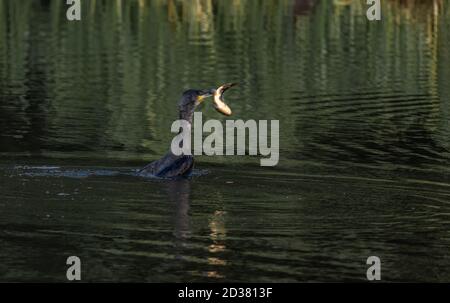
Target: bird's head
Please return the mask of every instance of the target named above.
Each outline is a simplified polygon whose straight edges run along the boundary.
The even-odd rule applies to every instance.
[[[205,101],[205,99],[209,97],[214,96],[213,104],[216,110],[221,113],[228,116],[231,115],[231,109],[225,103],[223,99],[223,93],[229,88],[236,84],[226,84],[216,89],[216,88],[201,90],[191,89],[184,92],[181,99],[179,103],[180,117],[181,119],[190,120],[191,117],[196,107]]]
[[[184,92],[179,102],[179,106],[180,118],[188,121],[192,121],[192,116],[196,107],[202,103],[203,103],[205,99],[213,95],[215,91],[211,90],[203,90],[191,89]]]

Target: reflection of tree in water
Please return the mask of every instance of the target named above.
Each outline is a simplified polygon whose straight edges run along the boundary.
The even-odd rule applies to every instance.
[[[316,2],[316,0],[294,0],[293,7],[293,11],[294,15],[298,16],[303,15],[307,15],[310,13],[314,6]]]
[[[0,24],[0,106],[0,142],[1,152],[10,151],[38,151],[43,147],[47,131],[47,118],[49,99],[46,85],[48,81],[49,72],[46,65],[42,60],[44,53],[42,49],[30,48],[23,36],[23,32],[28,31],[30,36],[40,34],[36,27],[30,26],[30,3],[23,3],[21,13],[23,18],[18,18],[12,9],[7,6],[4,0],[0,5],[0,23],[12,17],[16,17],[12,23],[6,24]]]
[[[383,1],[383,23],[370,27],[363,16],[367,5],[362,1],[269,0],[265,1],[237,0],[224,1],[198,0],[83,1],[83,22],[69,23],[65,18],[66,5],[61,1],[49,1],[0,1],[0,126],[3,136],[1,148],[12,150],[29,150],[43,145],[48,151],[118,151],[135,152],[141,156],[164,153],[171,139],[169,128],[176,115],[176,104],[183,89],[190,87],[201,87],[235,79],[244,83],[240,88],[240,99],[246,102],[236,102],[235,110],[240,116],[258,119],[282,119],[283,134],[279,145],[288,146],[310,140],[304,127],[312,127],[320,133],[339,127],[340,119],[332,119],[321,112],[314,116],[314,124],[304,116],[313,104],[299,104],[295,101],[299,94],[310,103],[319,94],[345,93],[352,89],[372,92],[375,86],[387,93],[397,89],[413,94],[432,94],[424,81],[417,85],[418,78],[431,83],[442,80],[441,89],[448,97],[448,41],[449,0],[413,1]],[[448,101],[441,101],[444,111],[442,121],[448,121]],[[448,122],[440,126],[443,131],[449,129]],[[435,101],[434,110],[440,106]]]

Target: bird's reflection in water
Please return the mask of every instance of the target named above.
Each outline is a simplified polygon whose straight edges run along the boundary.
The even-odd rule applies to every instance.
[[[190,200],[190,194],[191,188],[190,181],[186,179],[179,179],[175,180],[172,180],[167,183],[167,189],[169,198],[175,206],[175,220],[174,224],[175,229],[174,233],[175,237],[178,241],[176,242],[177,246],[184,246],[185,242],[190,236],[190,220],[189,216]]]
[[[186,252],[183,248],[187,248],[189,239],[191,236],[190,216],[189,212],[190,206],[190,199],[191,187],[190,180],[186,179],[178,179],[167,182],[167,189],[169,198],[175,207],[174,220],[174,235],[176,240],[175,247],[179,249],[177,259],[184,259],[183,256]],[[220,210],[215,210],[210,216],[208,221],[209,227],[209,236],[211,243],[207,246],[208,255],[207,259],[208,269],[206,272],[206,277],[217,278],[224,278],[224,274],[219,272],[218,267],[222,267],[227,265],[227,261],[220,256],[226,249],[225,243],[226,237],[225,217],[227,212]]]

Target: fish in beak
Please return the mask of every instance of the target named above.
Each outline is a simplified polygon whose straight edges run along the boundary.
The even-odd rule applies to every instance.
[[[226,104],[224,100],[223,95],[225,91],[232,87],[237,85],[237,83],[228,83],[221,86],[215,90],[214,95],[214,99],[213,104],[216,110],[224,115],[229,116],[232,114],[230,107]]]

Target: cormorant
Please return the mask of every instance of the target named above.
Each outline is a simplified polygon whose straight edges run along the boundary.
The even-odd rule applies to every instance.
[[[223,99],[223,93],[228,89],[237,83],[227,83],[216,89],[201,90],[191,89],[184,92],[178,105],[179,111],[179,119],[186,120],[191,126],[194,112],[197,106],[203,102],[206,97],[214,96],[213,104],[217,111],[227,116],[231,115],[231,110]],[[138,170],[138,175],[143,176],[152,176],[164,178],[171,178],[184,176],[188,176],[191,174],[194,164],[194,159],[192,155],[180,155],[178,156],[169,151],[164,157],[149,164],[139,171]]]

